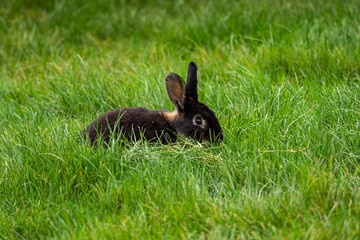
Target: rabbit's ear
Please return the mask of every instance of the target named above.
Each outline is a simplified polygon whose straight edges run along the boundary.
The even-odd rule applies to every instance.
[[[198,99],[197,86],[198,79],[197,74],[197,66],[195,62],[190,62],[188,69],[187,81],[186,90],[186,97],[189,97],[195,100],[197,100]]]
[[[181,77],[174,73],[170,73],[165,77],[167,91],[169,98],[175,106],[179,112],[185,111],[184,110],[185,90],[185,83],[183,79]]]

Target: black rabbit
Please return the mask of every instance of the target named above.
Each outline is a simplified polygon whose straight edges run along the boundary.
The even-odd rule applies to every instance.
[[[108,143],[112,133],[121,138],[125,138],[129,141],[135,141],[144,138],[149,141],[160,141],[164,144],[175,142],[178,135],[185,137],[190,137],[200,141],[205,141],[219,143],[223,138],[221,127],[213,111],[203,104],[198,101],[197,84],[197,65],[191,61],[188,68],[187,85],[181,77],[174,73],[168,74],[165,79],[168,96],[176,108],[176,111],[171,112],[159,110],[150,110],[143,108],[124,108],[115,110],[107,113],[101,116],[93,122],[82,132],[85,139],[89,138],[92,144],[100,137],[104,141]]]

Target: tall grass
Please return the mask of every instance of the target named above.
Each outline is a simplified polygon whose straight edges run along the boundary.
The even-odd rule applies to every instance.
[[[141,238],[247,239],[251,238],[342,239],[358,238],[359,232],[360,102],[359,76],[360,68],[360,1],[339,1],[216,1],[65,1],[4,0],[0,9],[0,238],[21,239],[58,238],[62,239]],[[113,141],[109,149],[77,143],[78,132],[103,112],[117,108],[142,106],[151,109],[174,109],[165,91],[164,77],[170,70],[185,77],[187,64],[192,60],[199,65],[199,99],[216,112],[226,138],[220,146],[206,146],[184,139],[170,146],[138,142],[123,148]]]

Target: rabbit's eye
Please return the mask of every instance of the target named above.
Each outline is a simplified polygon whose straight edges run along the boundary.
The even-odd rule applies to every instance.
[[[201,125],[202,121],[200,117],[198,117],[195,119],[195,123],[199,125]]]

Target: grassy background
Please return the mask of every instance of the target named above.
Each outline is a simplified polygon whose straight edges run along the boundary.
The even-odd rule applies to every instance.
[[[360,151],[360,90],[359,86],[360,60],[360,2],[355,0],[341,1],[230,1],[105,1],[64,1],[3,0],[0,9],[0,238],[81,238],[192,238],[196,239],[239,238],[293,238],[304,239],[355,238],[360,235],[360,198],[359,183]],[[165,90],[164,77],[171,70],[185,77],[187,65],[193,59],[199,66],[199,98],[217,114],[226,136],[222,146],[209,147],[191,143],[186,140],[170,146],[152,145],[140,142],[123,149],[114,143],[109,150],[76,143],[77,133],[101,113],[123,106],[142,106],[152,109],[173,109]]]

